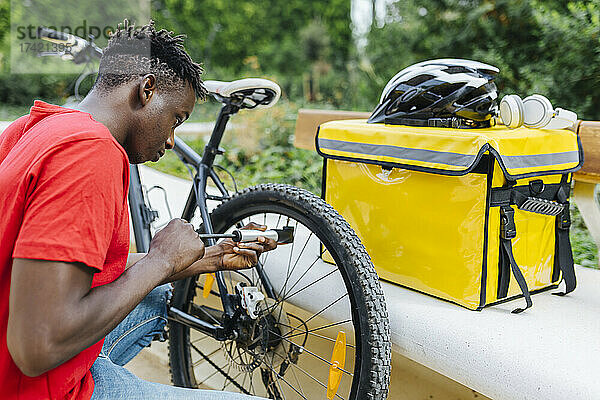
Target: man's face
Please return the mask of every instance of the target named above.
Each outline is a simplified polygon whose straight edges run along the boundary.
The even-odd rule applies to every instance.
[[[142,163],[148,161],[157,161],[164,154],[166,149],[172,149],[174,145],[174,129],[186,120],[193,110],[196,99],[195,93],[191,85],[186,82],[183,88],[166,91],[156,90],[149,102],[139,110],[134,132],[129,133],[125,147],[131,163]]]

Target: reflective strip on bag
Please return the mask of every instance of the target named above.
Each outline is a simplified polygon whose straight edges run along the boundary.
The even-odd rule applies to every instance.
[[[478,156],[423,149],[414,149],[397,146],[350,142],[346,141],[318,138],[318,144],[321,150],[332,150],[346,153],[366,155],[370,160],[374,157],[384,157],[397,159],[399,161],[406,160],[419,161],[436,164],[441,164],[466,168],[472,165]]]
[[[579,159],[579,151],[568,151],[564,152],[547,154],[521,155],[509,156],[505,155],[501,155],[501,158],[505,166],[509,169],[532,168],[565,164],[574,163],[578,163]]]

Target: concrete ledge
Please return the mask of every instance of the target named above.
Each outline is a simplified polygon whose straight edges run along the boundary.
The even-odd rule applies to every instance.
[[[446,302],[390,284],[383,284],[389,310],[394,351],[430,368],[493,399],[572,399],[600,399],[599,363],[600,355],[600,324],[598,309],[600,302],[600,271],[577,266],[578,289],[566,297],[552,296],[555,290],[534,295],[532,308],[521,314],[511,314],[510,311],[524,303],[522,299],[487,308],[480,312],[470,311]]]

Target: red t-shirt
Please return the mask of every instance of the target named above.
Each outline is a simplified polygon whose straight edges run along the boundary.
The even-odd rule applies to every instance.
[[[34,379],[23,374],[13,362],[7,347],[7,329],[10,283],[13,258],[24,258],[83,263],[96,269],[92,286],[99,286],[113,281],[124,271],[129,247],[129,219],[127,207],[127,195],[129,180],[128,158],[124,150],[104,125],[92,119],[91,114],[36,101],[29,114],[12,123],[0,136],[0,284],[0,392],[2,399],[90,399],[94,385],[90,370],[101,349],[103,340],[91,346],[63,364]]]

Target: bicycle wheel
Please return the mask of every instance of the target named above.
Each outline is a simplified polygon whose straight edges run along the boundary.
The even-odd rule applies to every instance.
[[[254,320],[247,318],[242,331],[246,333],[236,339],[221,342],[176,322],[170,322],[169,353],[172,382],[178,386],[211,388],[252,394],[275,399],[308,399],[327,398],[350,399],[383,399],[387,397],[390,369],[390,330],[383,293],[369,256],[351,227],[333,208],[311,193],[293,186],[268,184],[246,189],[215,209],[211,216],[215,232],[225,232],[253,221],[271,228],[294,227],[295,235],[293,242],[261,255],[262,279],[257,268],[236,272],[224,272],[229,294],[235,292],[234,286],[240,282],[257,287],[265,296],[259,317]],[[171,305],[199,318],[218,323],[222,322],[221,307],[217,285],[210,285],[204,276],[177,281]],[[269,293],[267,281],[274,290]]]

